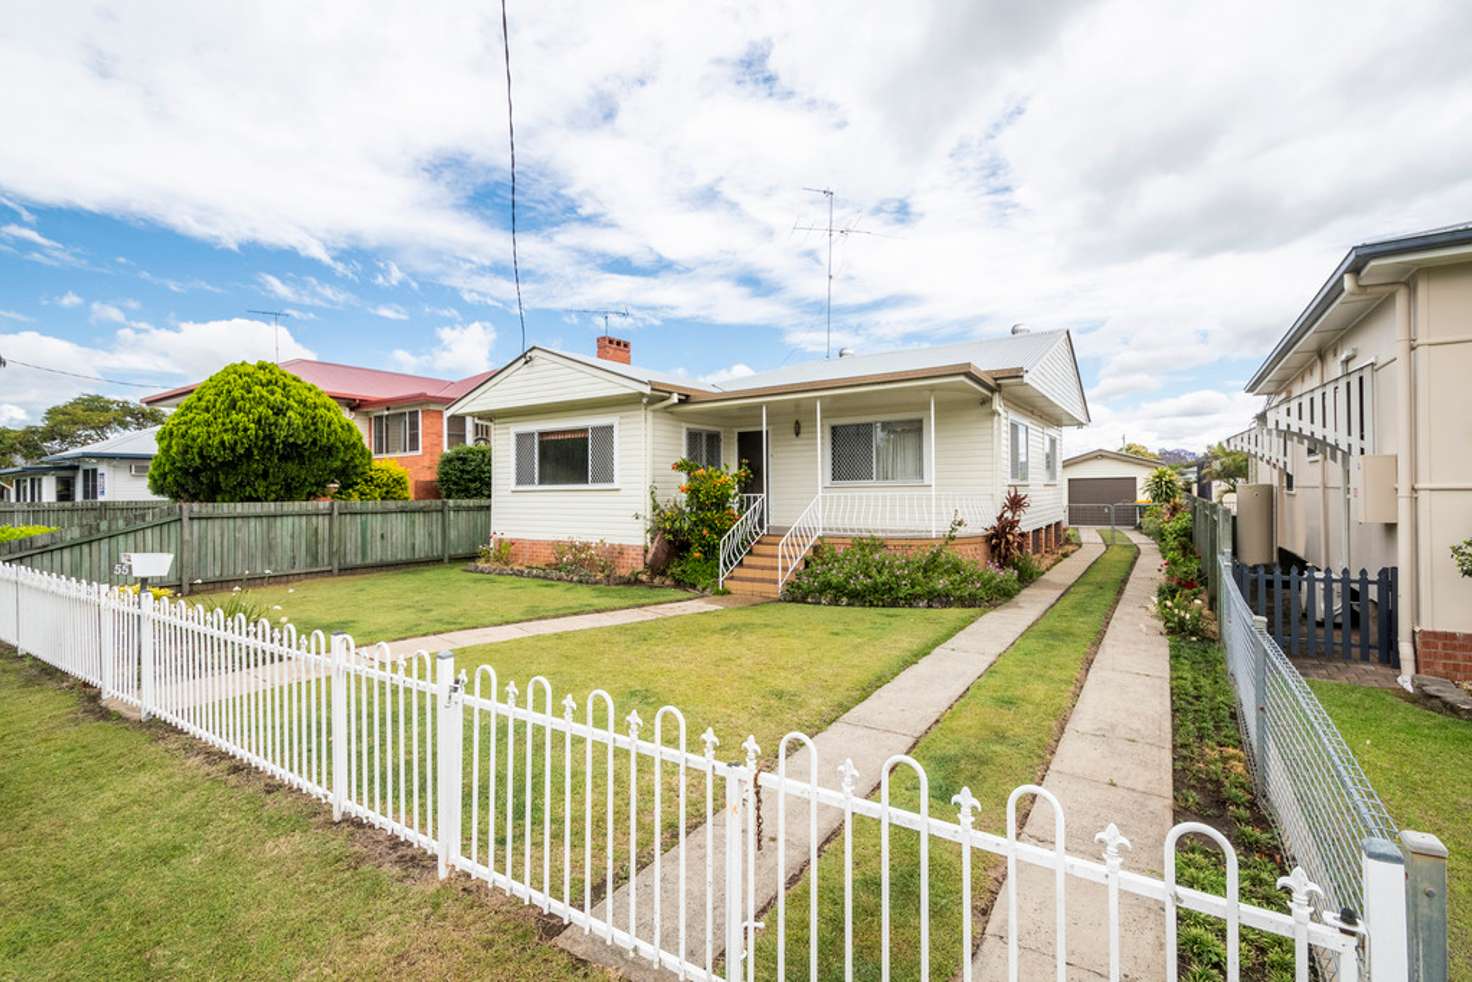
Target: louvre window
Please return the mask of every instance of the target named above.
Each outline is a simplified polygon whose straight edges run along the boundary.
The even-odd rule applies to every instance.
[[[1056,436],[1048,435],[1047,440],[1045,466],[1048,482],[1058,482],[1058,442]]]
[[[923,425],[920,419],[834,424],[830,430],[830,480],[835,483],[856,482],[919,482],[924,480],[924,450]]]
[[[1010,441],[1010,480],[1016,482],[1027,482],[1029,478],[1028,462],[1030,433],[1028,425],[1014,420],[1009,422]]]
[[[688,429],[686,433],[686,457],[702,466],[719,467],[722,463],[722,435],[720,431],[710,430]]]
[[[447,448],[459,446],[466,444],[467,422],[466,417],[459,415],[450,415],[445,418],[445,429],[446,435],[445,444]]]
[[[373,451],[374,455],[410,455],[420,453],[420,410],[377,414],[372,419],[372,431]]]
[[[615,484],[615,437],[613,424],[534,431],[523,431],[515,434],[515,480],[518,487],[598,486]]]

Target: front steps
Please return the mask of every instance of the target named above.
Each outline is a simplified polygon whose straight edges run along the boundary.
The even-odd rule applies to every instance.
[[[780,594],[777,584],[777,548],[782,536],[768,533],[764,535],[755,542],[739,566],[725,578],[725,586],[732,594],[777,599]]]

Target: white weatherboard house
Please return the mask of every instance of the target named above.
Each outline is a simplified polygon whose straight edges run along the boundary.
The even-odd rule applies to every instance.
[[[660,502],[676,497],[683,476],[671,468],[682,457],[733,468],[745,460],[754,475],[741,502],[742,518],[722,545],[721,572],[732,591],[773,594],[821,536],[882,535],[901,547],[945,535],[954,517],[965,521],[956,548],[984,559],[981,530],[991,523],[1009,487],[1018,487],[1032,498],[1023,520],[1032,549],[1056,545],[1067,523],[1059,454],[1062,427],[1087,425],[1089,413],[1069,333],[1056,331],[810,362],[715,385],[699,385],[631,365],[629,342],[601,336],[596,359],[534,346],[446,410],[491,423],[494,452],[493,528],[511,543],[515,562],[545,563],[559,540],[603,540],[617,548],[621,568],[638,568],[647,558],[651,489]]]
[[[0,470],[0,500],[25,502],[118,501],[163,500],[148,489],[147,477],[151,462],[157,451],[156,438],[160,426],[124,432],[95,443],[49,455],[38,462]]]

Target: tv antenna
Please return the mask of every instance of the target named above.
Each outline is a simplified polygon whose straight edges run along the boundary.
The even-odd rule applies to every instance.
[[[614,316],[625,318],[632,317],[626,306],[623,310],[609,309],[572,309],[571,312],[583,313],[602,317],[605,335],[607,334],[608,328],[608,318]]]
[[[822,227],[794,225],[794,231],[827,232],[827,289],[826,312],[826,358],[832,358],[831,333],[831,322],[833,271],[833,243],[834,235],[847,236],[853,234],[869,235],[873,233],[852,227],[834,227],[834,207],[835,191],[827,188],[803,187],[804,191],[822,195],[827,198],[828,212],[827,225]]]
[[[273,337],[275,356],[275,362],[279,365],[280,361],[279,352],[279,322],[282,317],[292,317],[291,313],[284,311],[276,311],[248,309],[248,313],[271,317],[273,321]]]

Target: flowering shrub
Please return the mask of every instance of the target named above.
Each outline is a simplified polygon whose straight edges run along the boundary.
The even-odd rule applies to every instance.
[[[1155,609],[1168,633],[1195,639],[1205,637],[1207,632],[1205,580],[1200,562],[1195,552],[1191,511],[1176,497],[1151,506],[1147,511],[1141,527],[1158,542],[1161,553],[1163,579],[1157,591]]]
[[[996,604],[1015,596],[1022,586],[1016,570],[981,564],[962,557],[942,543],[924,551],[907,554],[888,551],[880,538],[858,538],[842,552],[822,543],[815,546],[804,567],[787,582],[783,599],[802,602],[837,605],[905,607],[976,607]]]
[[[478,561],[483,564],[499,566],[510,566],[512,562],[513,545],[510,540],[501,535],[493,534],[488,544],[478,547]]]
[[[653,499],[651,511],[653,529],[672,545],[676,557],[669,567],[669,573],[676,581],[699,587],[711,587],[717,579],[720,541],[740,517],[737,506],[740,487],[750,479],[750,472],[744,465],[733,472],[722,467],[702,465],[683,457],[671,467],[686,476],[679,489],[684,500],[675,500],[662,504]]]
[[[1155,612],[1160,618],[1168,634],[1182,636],[1189,639],[1200,639],[1206,637],[1205,599],[1200,590],[1195,591],[1194,595],[1181,592],[1170,598],[1162,590],[1155,603]]]
[[[1451,555],[1458,570],[1463,577],[1472,577],[1472,537],[1451,546]]]
[[[591,576],[604,581],[612,581],[618,572],[615,559],[616,548],[608,545],[603,539],[595,543],[581,540],[566,540],[552,545],[553,561],[550,568],[564,574]]]

